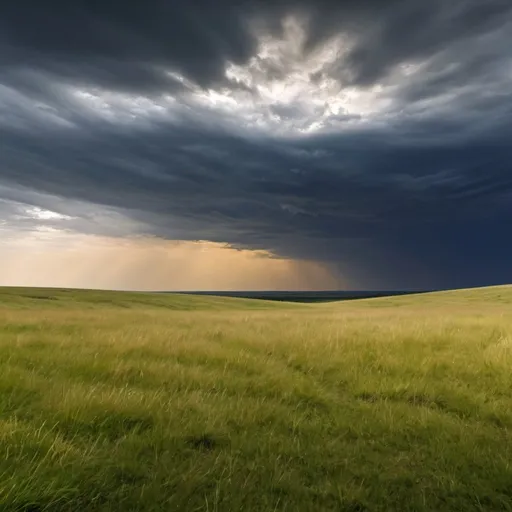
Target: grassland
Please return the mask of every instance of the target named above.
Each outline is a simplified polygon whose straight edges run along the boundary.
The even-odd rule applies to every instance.
[[[0,289],[0,511],[8,511],[319,511],[473,511],[512,510],[512,286],[327,304],[291,304],[223,298],[56,290]]]

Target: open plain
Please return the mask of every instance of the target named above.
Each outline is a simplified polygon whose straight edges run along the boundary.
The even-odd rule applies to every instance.
[[[471,511],[512,510],[512,286],[318,304],[297,304],[241,299],[177,295],[42,289],[0,288],[0,510],[5,511],[266,511]]]

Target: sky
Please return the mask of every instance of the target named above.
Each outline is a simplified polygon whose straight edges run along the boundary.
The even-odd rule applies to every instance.
[[[18,0],[3,7],[0,19],[0,285],[59,286],[149,290],[416,289],[450,288],[512,283],[512,2],[508,0],[272,0],[147,0],[139,3],[116,0]]]

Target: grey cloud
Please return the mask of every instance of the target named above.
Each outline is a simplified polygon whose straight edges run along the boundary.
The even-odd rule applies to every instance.
[[[4,11],[0,23],[0,66],[9,69],[32,68],[45,70],[70,80],[132,90],[166,88],[171,80],[165,77],[166,68],[173,68],[203,84],[221,77],[225,58],[237,62],[243,61],[251,54],[253,42],[247,31],[242,8],[235,2],[228,2],[220,9],[216,3],[203,1],[177,2],[166,2],[155,0],[142,4],[117,1],[73,3],[56,0],[43,4],[31,1],[22,1],[9,4]]]
[[[306,2],[206,2],[86,3],[53,2],[42,4],[21,0],[8,6],[0,19],[0,199],[0,221],[25,230],[38,222],[15,212],[19,204],[33,205],[71,216],[67,229],[119,236],[142,234],[173,239],[202,239],[230,243],[235,247],[273,250],[277,255],[326,261],[353,277],[355,285],[367,287],[456,286],[511,281],[512,246],[506,233],[512,217],[511,151],[508,136],[512,131],[512,94],[510,90],[510,28],[512,5],[509,1],[425,2],[412,1]],[[282,28],[280,21],[286,13],[303,13],[309,20],[304,56],[338,32],[347,31],[355,42],[347,57],[317,75],[318,84],[329,73],[345,84],[368,86],[381,82],[391,103],[381,115],[368,119],[362,114],[338,113],[325,122],[326,133],[303,135],[252,131],[228,117],[189,99],[186,85],[163,70],[175,70],[202,87],[236,87],[223,76],[227,60],[243,64],[254,56],[256,40],[248,25],[255,19],[278,35]],[[170,92],[179,106],[163,115],[130,117],[129,107],[119,107],[115,120],[85,107],[70,91],[68,84],[87,85],[149,98],[157,105]],[[310,114],[301,102],[277,103],[267,108],[282,120],[299,123]],[[406,77],[399,74],[399,64],[424,61],[417,73]],[[267,73],[277,77],[286,75],[285,63]]]
[[[340,60],[331,71],[352,83],[370,84],[378,81],[400,62],[429,57],[458,42],[467,42],[506,25],[512,15],[512,6],[508,0],[469,0],[461,2],[392,0],[343,1],[323,0],[314,2],[279,0],[271,3],[254,0],[212,2],[205,0],[192,0],[185,2],[167,2],[156,0],[140,3],[128,3],[119,1],[73,3],[56,0],[42,4],[31,0],[21,0],[4,7],[0,20],[0,70],[39,69],[71,82],[135,91],[172,90],[180,85],[164,71],[174,69],[204,86],[224,80],[224,67],[227,61],[244,64],[254,53],[255,41],[250,22],[257,19],[276,34],[283,30],[279,22],[286,13],[302,13],[309,20],[306,52],[335,34],[346,30],[356,41],[346,60]],[[281,74],[283,69],[275,69],[268,72]],[[504,37],[503,44],[510,42],[510,36]]]
[[[207,129],[199,130],[169,125],[160,131],[145,134],[143,140],[135,133],[102,132],[85,138],[75,135],[59,138],[2,132],[0,140],[2,163],[0,180],[13,186],[31,187],[45,193],[113,208],[136,221],[145,234],[179,239],[207,239],[245,247],[269,249],[286,256],[314,258],[332,262],[349,260],[351,264],[378,267],[367,254],[376,255],[394,241],[397,254],[423,231],[423,244],[435,245],[437,236],[450,230],[450,225],[462,217],[469,223],[480,219],[482,210],[489,216],[503,219],[511,213],[506,201],[512,190],[512,180],[505,164],[511,156],[508,146],[488,148],[486,144],[446,148],[433,146],[420,148],[396,144],[387,133],[352,134],[347,140],[317,137],[277,144],[271,139],[248,139],[216,133]],[[287,170],[301,166],[303,173],[292,173]],[[449,172],[441,173],[438,169],[451,165]],[[350,170],[346,174],[337,162],[341,162]],[[353,173],[352,164],[360,171]]]
[[[338,73],[343,73],[346,66],[345,78],[352,83],[367,85],[377,82],[387,75],[398,64],[432,57],[452,46],[458,44],[466,45],[484,34],[506,28],[512,17],[512,5],[506,0],[490,0],[486,2],[471,0],[460,2],[445,2],[441,0],[435,0],[430,2],[397,2],[380,16],[370,15],[358,36],[356,44],[349,54],[346,62],[339,62]],[[510,40],[510,33],[504,29],[502,42],[506,45]],[[463,47],[458,48],[462,57],[467,49]]]

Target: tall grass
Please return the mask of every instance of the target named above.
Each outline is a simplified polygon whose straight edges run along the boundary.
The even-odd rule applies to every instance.
[[[0,290],[0,511],[238,511],[267,511],[512,510],[512,288],[500,288],[312,305],[290,305],[221,298],[45,290]]]

